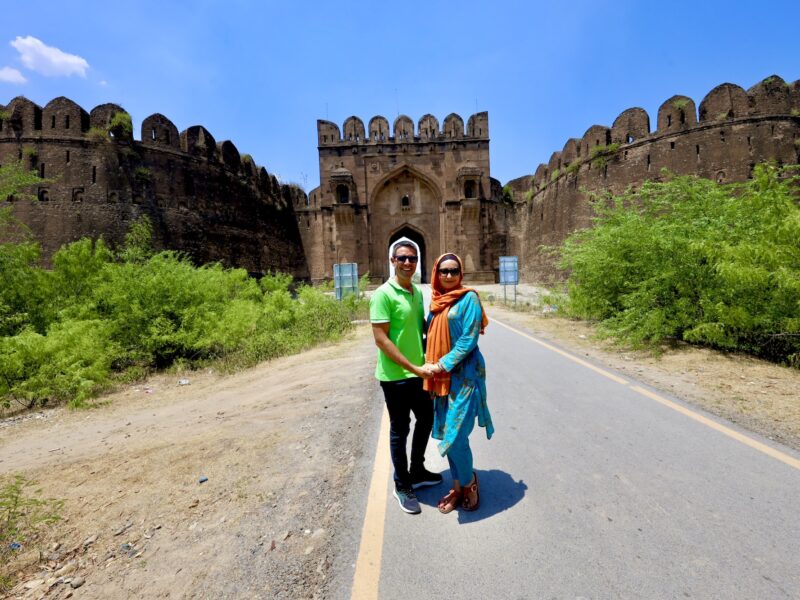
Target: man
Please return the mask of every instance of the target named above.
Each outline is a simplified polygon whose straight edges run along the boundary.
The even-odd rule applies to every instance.
[[[423,368],[424,360],[422,337],[424,318],[424,308],[421,290],[411,282],[418,262],[417,249],[411,242],[401,241],[393,245],[391,261],[396,274],[375,291],[370,302],[370,316],[375,342],[379,349],[375,374],[383,390],[390,421],[390,450],[394,469],[395,497],[403,511],[412,514],[421,513],[420,506],[413,490],[426,485],[436,485],[442,481],[441,475],[427,471],[424,467],[424,456],[433,421],[433,405],[429,394],[423,390],[422,379],[432,376],[429,370]],[[406,448],[411,411],[416,420],[412,441],[410,469],[408,463]]]

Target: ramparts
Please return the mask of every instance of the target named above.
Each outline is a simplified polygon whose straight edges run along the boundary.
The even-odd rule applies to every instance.
[[[722,182],[743,181],[750,177],[755,164],[770,160],[782,164],[800,164],[800,81],[789,84],[777,76],[770,76],[747,90],[729,83],[719,85],[706,95],[697,109],[694,100],[678,94],[665,101],[658,110],[656,130],[651,132],[649,115],[642,108],[631,108],[622,112],[610,127],[593,125],[579,138],[569,139],[561,151],[554,152],[547,164],[540,164],[535,173],[510,181],[508,185],[515,202],[515,217],[510,220],[509,251],[520,256],[522,276],[531,281],[549,281],[560,277],[551,257],[539,247],[559,245],[571,231],[590,225],[592,213],[586,192],[605,190],[617,193],[648,180],[658,180],[663,177],[662,168],[677,174],[692,174]]]
[[[276,177],[254,163],[249,155],[241,155],[232,141],[217,142],[208,130],[198,124],[179,133],[174,124],[162,114],[153,114],[142,121],[140,140],[134,140],[126,111],[115,104],[103,104],[88,112],[64,96],[53,100],[43,108],[23,97],[14,98],[7,106],[0,105],[0,165],[21,159],[25,168],[35,168],[46,181],[35,190],[39,201],[10,198],[15,215],[30,227],[41,243],[46,258],[63,244],[85,236],[102,237],[113,244],[121,242],[131,222],[141,215],[148,215],[153,223],[158,247],[183,251],[199,263],[219,261],[228,266],[238,266],[256,274],[278,269],[302,278],[309,277],[293,207],[305,193],[297,187],[280,184]]]

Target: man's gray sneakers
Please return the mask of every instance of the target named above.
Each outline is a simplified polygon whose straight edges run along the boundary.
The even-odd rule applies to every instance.
[[[394,497],[397,499],[401,509],[405,512],[411,514],[419,514],[421,510],[418,500],[412,489],[408,488],[396,487],[393,493]]]

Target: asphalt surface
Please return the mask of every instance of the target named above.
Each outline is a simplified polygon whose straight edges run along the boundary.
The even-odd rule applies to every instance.
[[[481,508],[475,513],[438,514],[435,503],[451,487],[447,460],[439,456],[433,440],[428,447],[427,468],[444,474],[445,484],[419,491],[423,514],[411,516],[400,511],[395,499],[388,493],[379,581],[379,598],[387,600],[415,598],[525,599],[562,598],[800,598],[800,470],[694,420],[631,389],[631,385],[647,386],[618,373],[629,385],[619,383],[492,322],[479,344],[486,359],[489,404],[497,432],[491,441],[477,425],[471,439],[481,490]],[[796,452],[744,431],[745,435],[797,459]],[[383,402],[378,388],[375,402]]]

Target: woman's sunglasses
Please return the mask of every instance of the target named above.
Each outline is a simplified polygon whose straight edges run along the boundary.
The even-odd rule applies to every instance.
[[[458,268],[439,268],[438,273],[442,275],[447,275],[456,276],[460,274],[460,269]]]
[[[418,261],[418,257],[416,256],[394,256],[395,261],[403,263],[408,262],[412,264],[416,264]]]

